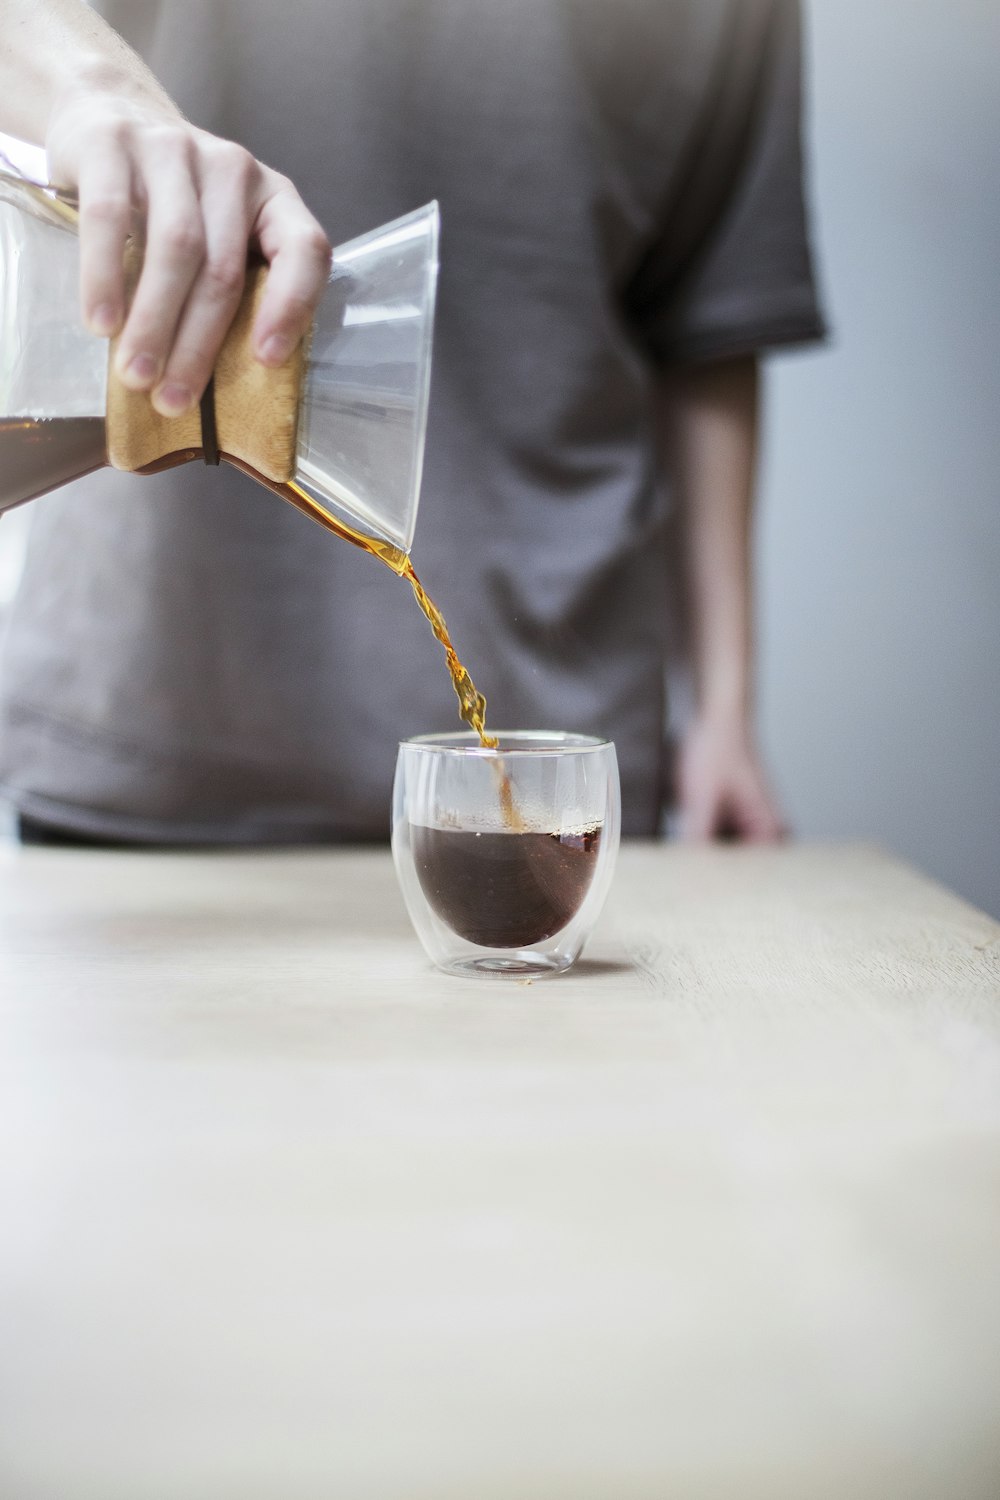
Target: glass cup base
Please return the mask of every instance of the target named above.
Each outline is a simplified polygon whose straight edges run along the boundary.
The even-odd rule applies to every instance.
[[[574,960],[568,957],[550,956],[529,952],[505,954],[464,956],[438,965],[443,971],[460,977],[481,976],[502,980],[507,979],[519,980],[552,977],[562,973],[571,967]]]

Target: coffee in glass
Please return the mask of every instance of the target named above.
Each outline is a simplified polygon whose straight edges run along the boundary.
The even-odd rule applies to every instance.
[[[495,746],[483,746],[473,734],[431,735],[407,741],[400,746],[394,793],[393,850],[401,886],[415,929],[432,961],[450,972],[519,977],[560,973],[575,961],[592,930],[610,885],[619,840],[620,798],[614,745],[592,737],[557,733],[497,731]]]

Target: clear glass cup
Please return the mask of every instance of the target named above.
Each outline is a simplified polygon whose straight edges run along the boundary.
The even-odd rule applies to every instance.
[[[413,925],[430,959],[447,972],[518,978],[557,974],[569,968],[579,956],[605,902],[613,874],[620,837],[620,790],[615,748],[611,742],[577,734],[517,731],[497,733],[498,749],[484,748],[472,732],[420,736],[400,744],[393,798],[392,847],[398,877]]]

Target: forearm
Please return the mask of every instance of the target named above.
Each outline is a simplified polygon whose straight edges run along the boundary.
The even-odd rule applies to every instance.
[[[749,719],[752,710],[753,682],[752,574],[751,531],[756,462],[758,413],[758,376],[756,359],[750,358],[678,371],[664,382],[657,396],[665,460],[669,468],[680,510],[684,578],[694,685],[698,716],[715,719]]]
[[[695,840],[726,837],[768,842],[783,836],[783,819],[760,760],[753,729],[752,522],[758,423],[758,373],[755,359],[750,358],[675,373],[657,395],[664,459],[675,485],[680,513],[686,606],[696,700],[695,714],[680,737],[676,770],[676,795],[684,836]]]
[[[50,118],[57,101],[67,93],[80,88],[106,91],[119,97],[156,105],[178,118],[180,113],[144,63],[113,30],[81,0],[0,0],[0,129],[40,145],[45,145]]]

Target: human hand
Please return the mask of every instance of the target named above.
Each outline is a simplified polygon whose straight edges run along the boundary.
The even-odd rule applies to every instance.
[[[51,180],[75,190],[80,206],[81,296],[84,320],[93,332],[106,338],[120,333],[115,371],[129,389],[151,392],[152,403],[163,416],[176,417],[197,404],[211,375],[224,337],[239,305],[249,249],[257,250],[271,266],[253,333],[254,352],[263,365],[282,365],[308,328],[328,277],[331,249],[324,232],[287,178],[260,163],[241,147],[190,125],[161,90],[83,78],[61,93],[50,114],[46,144]],[[141,275],[126,317],[123,259],[126,239],[139,219],[147,245]]]
[[[700,842],[722,837],[756,843],[778,842],[788,835],[746,719],[695,718],[680,742],[677,764],[677,797],[681,835],[687,841]]]

